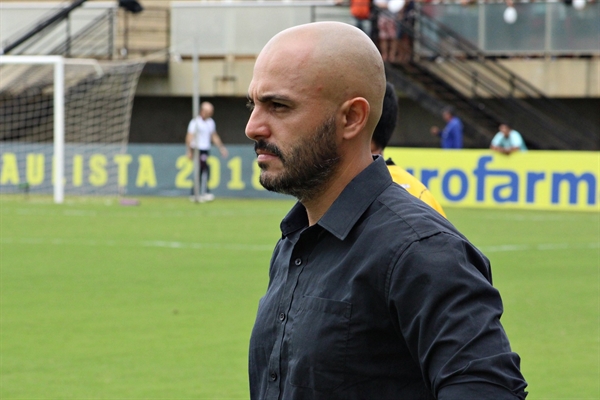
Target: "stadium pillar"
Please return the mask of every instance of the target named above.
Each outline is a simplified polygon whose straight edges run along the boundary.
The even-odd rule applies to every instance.
[[[200,98],[199,89],[199,73],[198,38],[196,35],[193,40],[192,68],[193,70],[193,88],[192,92],[193,100],[193,114],[192,118],[196,118],[199,113]],[[200,179],[199,156],[199,149],[195,148],[193,151],[194,175],[194,202],[200,202]]]

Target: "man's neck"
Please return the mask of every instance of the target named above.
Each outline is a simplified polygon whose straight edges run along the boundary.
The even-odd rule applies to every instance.
[[[334,191],[330,188],[326,191],[321,193],[314,198],[301,201],[305,208],[308,216],[309,226],[315,225],[323,216],[331,206],[336,199],[343,190],[343,188]]]
[[[309,223],[309,226],[316,224],[328,210],[349,183],[373,161],[371,154],[361,162],[347,163],[344,167],[327,182],[323,186],[324,189],[309,199],[300,200],[306,209]]]

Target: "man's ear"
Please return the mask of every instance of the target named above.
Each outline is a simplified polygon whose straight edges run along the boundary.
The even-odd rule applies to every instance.
[[[367,123],[370,113],[370,106],[367,100],[361,97],[356,97],[343,103],[341,109],[344,118],[343,135],[344,139],[352,139],[358,135],[363,130]]]

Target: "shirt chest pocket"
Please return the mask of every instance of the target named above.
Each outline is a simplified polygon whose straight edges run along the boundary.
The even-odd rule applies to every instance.
[[[302,298],[300,306],[296,315],[290,341],[290,383],[295,386],[310,388],[319,391],[331,391],[343,383],[346,363],[346,351],[349,332],[352,305],[347,302],[337,301],[315,297],[306,296]]]

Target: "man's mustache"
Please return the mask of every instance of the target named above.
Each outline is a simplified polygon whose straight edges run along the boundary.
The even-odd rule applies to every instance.
[[[269,143],[268,143],[263,140],[260,140],[255,142],[255,146],[254,147],[256,153],[259,150],[263,150],[268,152],[278,157],[279,157],[282,162],[284,161],[284,158],[280,150],[276,145]]]

